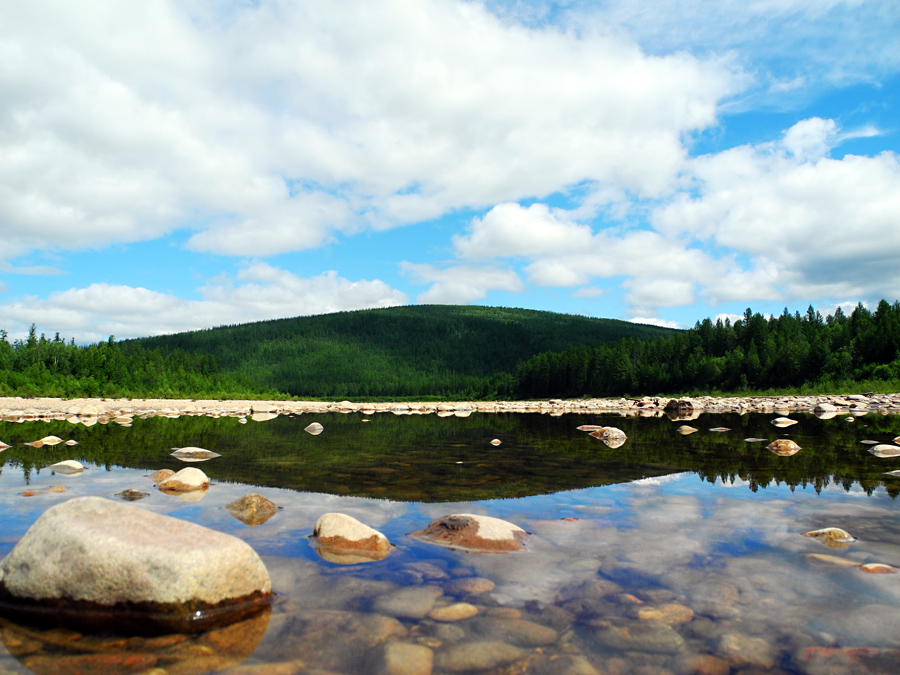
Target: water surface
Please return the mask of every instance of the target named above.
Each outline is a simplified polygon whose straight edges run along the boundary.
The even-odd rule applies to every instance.
[[[329,414],[278,418],[260,423],[198,417],[135,419],[133,427],[72,425],[65,422],[0,423],[0,439],[14,446],[0,454],[0,555],[5,555],[44,509],[64,499],[90,494],[114,499],[126,488],[149,493],[137,505],[236,535],[254,547],[269,567],[277,597],[270,613],[216,634],[148,641],[39,631],[6,623],[0,635],[8,653],[0,661],[7,672],[58,672],[72,662],[78,672],[141,672],[155,666],[171,673],[205,672],[242,666],[244,672],[378,673],[393,658],[412,664],[428,651],[433,673],[683,673],[702,672],[751,673],[900,672],[900,574],[868,574],[855,565],[877,562],[900,567],[899,479],[884,474],[900,467],[900,459],[876,459],[861,441],[891,442],[900,432],[900,417],[875,414],[825,420],[796,413],[799,424],[782,430],[770,424],[774,415],[704,415],[688,423],[699,431],[684,437],[675,431],[684,421],[599,415],[475,414],[465,417]],[[479,513],[506,519],[531,532],[526,552],[484,555],[443,549],[405,536],[450,513]],[[383,532],[395,546],[384,561],[339,566],[320,557],[308,539],[317,518],[330,510],[346,513]],[[146,476],[153,470],[187,466],[169,455],[174,447],[201,446],[223,456],[197,465],[212,478],[211,489],[195,502],[158,492]],[[250,491],[264,495],[283,508],[256,528],[242,524],[222,507]],[[583,424],[613,425],[629,435],[626,444],[614,450],[575,428]],[[802,533],[824,527],[841,527],[858,539],[846,547],[832,548]],[[476,606],[476,616],[451,623],[429,619],[426,611],[458,602]],[[792,437],[803,449],[792,457],[778,457],[765,449],[768,440]],[[61,476],[46,468],[63,459],[78,459],[89,467],[81,476]],[[22,444],[50,434],[78,441],[77,446],[31,448]],[[319,437],[302,431],[313,420],[326,427]],[[399,615],[390,598],[411,596]]]

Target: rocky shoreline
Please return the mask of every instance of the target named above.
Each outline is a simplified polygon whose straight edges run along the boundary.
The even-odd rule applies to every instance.
[[[195,415],[249,417],[262,421],[270,416],[328,412],[349,413],[435,414],[439,416],[466,416],[474,412],[487,413],[592,414],[603,413],[627,416],[667,416],[677,419],[691,419],[703,413],[736,413],[813,412],[820,416],[846,414],[857,415],[869,413],[900,414],[900,393],[874,394],[759,397],[691,397],[676,399],[661,397],[525,401],[439,402],[400,402],[358,403],[354,402],[155,399],[79,399],[0,397],[0,421],[14,421],[65,419],[78,422],[83,418],[101,421],[120,420],[135,417]]]

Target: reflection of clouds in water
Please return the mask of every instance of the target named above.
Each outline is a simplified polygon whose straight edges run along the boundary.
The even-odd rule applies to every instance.
[[[675,473],[663,476],[643,478],[632,481],[630,485],[638,485],[642,486],[646,485],[653,486],[659,486],[668,483],[676,482],[687,476],[693,475],[692,473],[686,472]]]

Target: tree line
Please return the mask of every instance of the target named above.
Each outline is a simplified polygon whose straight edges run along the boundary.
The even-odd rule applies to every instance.
[[[222,371],[214,357],[207,354],[162,348],[148,349],[135,342],[116,342],[113,335],[106,341],[84,346],[76,345],[73,337],[68,343],[57,333],[52,339],[38,333],[33,323],[26,338],[9,342],[7,330],[0,330],[0,395],[31,397],[41,396],[67,398],[85,397],[208,398],[235,398],[276,395],[239,374]]]
[[[0,331],[0,396],[205,398],[446,399],[509,399],[597,397],[645,394],[714,393],[815,390],[835,392],[852,385],[885,391],[900,388],[900,302],[881,301],[873,312],[860,304],[847,316],[840,308],[826,318],[810,306],[804,316],[798,312],[766,317],[749,309],[737,321],[705,319],[684,332],[611,320],[507,308],[422,306],[368,310],[272,321],[119,342],[113,338],[86,346],[56,336],[49,339],[32,325],[27,337],[10,342],[6,331]]]
[[[895,389],[900,382],[900,302],[880,301],[874,313],[860,303],[848,317],[840,308],[825,318],[810,305],[805,315],[785,309],[781,315],[766,317],[748,308],[740,320],[698,321],[693,329],[655,340],[625,339],[613,345],[602,345],[591,348],[579,347],[536,355],[515,368],[513,393],[517,398],[613,396],[641,393],[706,392],[738,392],[811,388],[833,392],[852,383],[863,382]]]

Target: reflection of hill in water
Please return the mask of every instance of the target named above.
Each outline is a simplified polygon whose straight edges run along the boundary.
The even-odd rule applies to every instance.
[[[848,424],[842,417],[823,421],[809,415],[792,415],[801,423],[784,430],[769,424],[774,415],[704,415],[689,424],[701,430],[686,437],[675,432],[680,423],[663,418],[625,418],[601,415],[550,415],[474,414],[467,418],[378,414],[365,423],[361,415],[333,413],[280,418],[262,423],[239,424],[236,419],[196,417],[136,419],[132,429],[111,425],[87,428],[62,422],[0,425],[0,438],[14,446],[0,455],[3,471],[23,471],[28,475],[63,459],[79,459],[99,465],[150,469],[187,467],[170,455],[174,447],[197,446],[221,453],[222,457],[198,465],[214,480],[326,493],[428,502],[520,497],[622,482],[680,471],[693,471],[705,481],[745,479],[753,490],[775,482],[792,486],[859,485],[869,493],[882,484],[893,498],[900,492],[900,479],[883,476],[885,471],[900,468],[900,461],[874,458],[859,441],[865,439],[887,441],[900,433],[900,416],[868,415]],[[574,428],[584,423],[617,426],[629,436],[625,445],[614,450]],[[779,457],[765,450],[766,443],[745,443],[749,437],[794,439],[804,450],[791,457]],[[30,448],[21,444],[50,434],[80,442],[74,447]],[[312,421],[322,422],[326,432],[316,437],[302,431]],[[726,433],[708,432],[713,427],[731,427]],[[494,437],[503,441],[497,448],[489,444]]]

